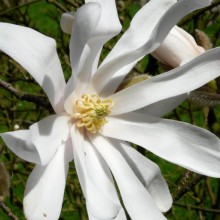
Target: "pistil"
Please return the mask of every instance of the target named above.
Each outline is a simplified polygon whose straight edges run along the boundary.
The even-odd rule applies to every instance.
[[[114,104],[113,100],[109,99],[107,99],[101,100],[99,96],[97,95],[83,95],[80,99],[76,101],[75,106],[77,112],[72,115],[73,118],[78,119],[80,119],[75,124],[79,127],[84,127],[89,131],[92,133],[97,133],[107,121],[106,116],[109,115]]]

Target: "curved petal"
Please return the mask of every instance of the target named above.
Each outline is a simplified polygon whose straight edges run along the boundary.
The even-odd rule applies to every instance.
[[[198,57],[182,66],[157,76],[153,77],[148,80],[141,82],[123,90],[114,94],[107,98],[114,100],[115,104],[114,108],[112,110],[112,115],[117,115],[133,111],[139,109],[156,102],[186,93],[187,93],[200,87],[219,76],[220,76],[220,70],[219,72],[220,62],[220,48],[215,48],[204,53]]]
[[[30,126],[30,138],[31,142],[35,145],[41,159],[41,164],[44,165],[48,163],[51,159],[60,145],[68,139],[70,130],[70,117],[66,115],[52,115]]]
[[[80,71],[80,68],[83,68],[83,64],[80,59],[84,59],[86,58],[82,57],[85,46],[86,46],[90,39],[94,37],[95,30],[101,16],[102,9],[99,3],[88,3],[79,8],[74,14],[74,19],[71,36],[70,43],[70,57],[73,74],[78,75]]]
[[[72,32],[73,25],[75,12],[69,12],[67,13],[63,13],[61,16],[60,22],[60,26],[63,32],[67,34],[71,34]]]
[[[80,8],[74,15],[74,19],[72,19],[73,26],[72,29],[72,34],[70,44],[70,54],[73,71],[73,74],[78,75],[77,79],[75,91],[73,93],[73,82],[70,82],[75,80],[73,75],[68,83],[67,92],[67,97],[70,95],[69,99],[73,100],[75,92],[79,97],[83,92],[87,84],[90,79],[91,75],[97,68],[99,58],[101,49],[106,42],[121,31],[121,26],[117,14],[117,12],[114,0],[100,0],[92,1],[88,0],[85,5]],[[69,14],[64,20],[70,20],[69,22],[62,22],[67,26],[72,22]]]
[[[73,114],[72,104],[75,100],[76,94],[76,88],[78,82],[77,77],[83,69],[85,70],[83,76],[81,76],[81,83],[83,88],[85,83],[86,83],[88,79],[91,74],[91,69],[87,68],[93,63],[94,53],[92,57],[90,53],[93,53],[87,44],[92,37],[101,15],[101,8],[99,4],[95,3],[90,3],[84,5],[75,12],[74,15],[72,27],[72,32],[70,42],[70,58],[72,69],[72,75],[68,81],[65,93],[65,102],[64,106],[66,111],[70,114]],[[69,13],[68,16],[62,17],[66,18],[70,17]],[[68,18],[66,22],[67,24]],[[88,61],[88,63],[85,62]],[[84,66],[85,63],[85,68]]]
[[[28,130],[17,130],[19,131],[8,132],[0,134],[0,135],[9,149],[19,157],[27,161],[39,164],[41,163],[41,159],[40,157],[37,149],[33,143],[31,143],[30,136],[30,131]]]
[[[140,109],[136,110],[136,112],[139,112],[145,114],[149,114],[149,115],[161,117],[175,109],[177,107],[188,98],[188,94],[184,94],[180,95],[162,100],[151,104]],[[122,88],[126,88],[135,84],[139,82],[144,81],[140,79],[140,81],[138,81],[132,84],[131,82],[129,86],[126,85],[125,87]],[[120,89],[119,90],[120,92]]]
[[[117,218],[116,216],[114,220],[127,220],[127,218],[125,214],[125,212],[123,208],[122,207],[119,211],[118,216],[117,214]]]
[[[129,29],[125,32],[105,59],[101,65],[102,66],[104,65],[111,60],[125,53],[130,52],[140,47],[148,41],[151,37],[151,35],[156,26],[160,19],[167,11],[173,5],[178,1],[174,0],[167,0],[163,1],[157,0],[151,0],[144,6],[138,11],[131,21]]]
[[[71,130],[71,136],[73,144],[74,156],[77,172],[79,176],[80,182],[82,185],[83,191],[86,199],[86,203],[88,211],[89,214],[93,216],[94,219],[113,219],[117,216],[120,209],[120,205],[113,202],[114,199],[109,200],[109,193],[104,189],[100,190],[94,183],[91,179],[87,169],[86,163],[86,159],[87,155],[86,155],[84,150],[85,146],[85,137],[84,139],[81,131],[80,133],[80,129],[77,128],[76,129],[74,125]],[[99,175],[100,184],[101,187],[106,187],[108,190],[109,183],[107,187],[102,184],[104,183],[102,182],[106,183],[106,176],[104,179],[103,176]],[[106,191],[104,195],[102,191]]]
[[[180,105],[183,101],[187,99],[188,95],[189,94],[182,94],[177,96],[165,99],[151,104],[142,108],[136,111],[144,114],[148,114],[154,116],[161,117],[170,112]]]
[[[66,85],[63,74],[61,66],[56,50],[56,45],[55,41],[51,38],[45,36],[32,29],[24,27],[11,24],[4,23],[0,23],[0,50],[9,55],[10,56],[27,70],[39,84],[43,88],[49,99],[54,109],[57,113],[63,112],[64,108],[63,107],[65,87]]]
[[[147,191],[142,184],[135,175],[127,163],[122,155],[117,149],[121,147],[119,142],[112,139],[110,140],[100,136],[89,134],[90,138],[94,144],[97,149],[106,161],[110,168],[115,178],[121,194],[126,209],[130,216],[132,220],[161,219],[166,219],[160,212],[156,205]]]
[[[172,204],[172,198],[168,188],[167,184],[162,175],[159,167],[141,154],[129,145],[125,143],[121,143],[121,148],[118,148],[118,149],[124,157],[136,175],[149,192],[154,201],[161,212],[165,212],[169,210],[171,208]]]
[[[132,38],[130,41],[135,43],[130,43],[132,47],[128,49],[126,49],[124,53],[110,60],[97,71],[92,80],[90,87],[90,91],[95,91],[105,97],[113,93],[121,82],[124,77],[137,61],[147,54],[150,53],[160,46],[160,45],[173,26],[184,16],[190,12],[196,9],[206,6],[210,4],[210,0],[191,0],[193,1],[183,0],[177,1],[175,5],[173,0],[169,1],[163,1],[166,5],[162,5],[161,1],[156,0],[154,1],[150,1],[150,6],[153,6],[150,11],[151,12],[145,14],[145,16],[153,15],[151,20],[155,19],[156,23],[150,20],[150,23],[145,23],[151,26],[153,23],[153,27],[150,33],[150,35],[146,42],[144,39],[144,34],[138,31],[139,35],[136,36],[133,31],[129,39]],[[141,19],[143,15],[141,12],[140,21],[138,16],[137,22],[137,26],[139,26],[144,30],[149,27],[144,28],[140,25],[142,20]],[[156,8],[159,8],[160,5],[166,9],[161,8],[161,17]],[[139,45],[139,37],[141,38],[140,42],[143,44]],[[145,6],[147,11],[149,3]],[[134,31],[136,28],[134,25]],[[128,45],[130,44],[125,41]],[[127,67],[130,65],[129,69]],[[148,19],[146,16],[146,20]]]
[[[114,185],[114,181],[112,177],[112,175],[108,166],[101,156],[90,142],[86,141],[84,149],[86,155],[85,159],[85,163],[88,175],[93,182],[108,199],[117,204],[120,205],[120,204],[116,190]]]
[[[121,118],[108,118],[109,122],[103,127],[102,134],[106,136],[122,140],[125,140],[139,145],[161,157],[171,162],[201,174],[216,177],[220,177],[220,142],[218,138],[210,132],[204,129],[182,122],[152,117],[152,116],[135,113],[129,113],[119,117]]]
[[[84,145],[84,135],[82,130],[81,129],[77,129],[75,125],[73,125],[70,131],[73,148],[74,156],[74,161],[77,173],[82,190],[85,197],[85,199],[87,194],[86,183],[86,173],[84,172],[85,166],[84,149],[83,151]]]
[[[59,147],[59,148],[54,156],[48,165],[44,166],[37,165],[32,172],[28,179],[26,186],[24,199],[23,204],[25,215],[27,219],[35,220],[44,219],[53,220],[58,219],[60,214],[63,200],[64,190],[65,187],[67,174],[69,166],[69,154],[72,154],[71,146],[67,146],[64,144]]]
[[[101,34],[102,39],[104,36],[105,40],[103,41],[106,41],[110,39],[120,32],[121,30],[121,25],[119,20],[117,11],[116,6],[115,0],[85,0],[86,3],[93,2],[93,3],[96,2],[97,3],[101,6],[102,10],[101,17],[97,26],[96,27],[96,37],[100,37]]]
[[[113,220],[127,220],[127,217],[126,216],[123,208],[121,208],[117,216],[113,218],[115,219]],[[88,212],[89,220],[102,220],[104,219],[99,219],[93,216],[89,213]]]

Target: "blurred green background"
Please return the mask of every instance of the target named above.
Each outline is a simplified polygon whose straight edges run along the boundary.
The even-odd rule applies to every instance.
[[[172,210],[166,214],[167,218],[171,220],[220,220],[220,181],[214,178],[204,177],[189,172],[184,169],[163,160],[138,146],[134,146],[139,151],[160,165],[161,170],[169,185],[171,191],[176,197]],[[0,21],[12,23],[30,27],[46,35],[56,39],[58,52],[65,75],[66,80],[70,77],[69,51],[68,47],[69,37],[62,32],[59,25],[59,21],[62,13],[75,10],[84,3],[80,0],[37,0],[33,1],[27,0],[0,0]],[[25,129],[35,122],[53,113],[53,109],[30,102],[20,100],[11,93],[5,89],[0,87],[0,132],[11,131],[18,129]],[[4,199],[4,203],[11,211],[15,215],[21,220],[25,219],[22,209],[22,200],[26,181],[33,167],[33,164],[27,163],[14,155],[5,145],[0,139],[0,161],[3,162],[10,176],[11,183],[9,193]],[[191,101],[187,101],[165,117],[185,121],[207,129],[220,136],[220,107],[219,103],[212,107],[202,105],[202,103],[195,103]],[[198,12],[186,18],[180,22],[180,26],[195,36],[195,28],[204,31],[209,37],[214,47],[220,46],[220,1],[215,1],[215,6]],[[10,83],[15,88],[20,91],[38,95],[40,94],[47,104],[47,99],[43,91],[26,71],[8,56],[0,52],[0,79]],[[86,214],[84,198],[79,184],[73,162],[71,162],[60,220],[83,220],[88,219]],[[120,18],[124,31],[128,28],[130,20],[139,9],[146,1],[137,1],[125,0],[116,2]],[[136,66],[130,74],[131,76],[145,73],[149,73],[155,75],[165,71],[163,67],[151,56],[147,56],[140,62]],[[175,193],[181,187],[183,182],[195,180],[199,183],[189,189],[187,188],[186,193],[178,197]],[[120,37],[118,35],[103,48],[102,60]],[[210,88],[213,93],[219,93],[220,89],[220,80],[217,79]],[[0,207],[0,220],[6,220],[10,219]]]

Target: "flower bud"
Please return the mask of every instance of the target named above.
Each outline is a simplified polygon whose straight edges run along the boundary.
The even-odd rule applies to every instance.
[[[177,26],[175,26],[170,32],[161,45],[157,50],[152,53],[152,57],[153,56],[162,63],[173,68],[177,67],[184,64],[205,51],[203,47],[198,46],[193,37],[188,33],[182,29]]]
[[[206,50],[208,50],[212,48],[213,46],[208,36],[207,34],[206,36],[206,33],[200,30],[196,29],[195,31],[196,39],[197,43],[201,46]]]

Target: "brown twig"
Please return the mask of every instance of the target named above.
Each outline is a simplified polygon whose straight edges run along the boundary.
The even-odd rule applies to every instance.
[[[13,87],[12,84],[11,84],[0,79],[0,87],[1,87],[7,90],[17,97],[18,99],[35,103],[36,104],[40,105],[46,108],[52,108],[50,104],[46,99],[46,97],[38,95],[31,94],[24,92],[21,91]]]
[[[197,174],[191,171],[187,170],[183,175],[179,181],[177,185],[177,186],[172,194],[173,198],[173,201],[177,201],[179,199],[186,193],[192,189],[195,185],[201,181],[204,177],[203,175]]]
[[[208,92],[200,91],[199,91],[195,90],[197,91],[192,91],[189,96],[189,100],[190,100],[202,106],[208,106],[213,107],[220,106],[220,95],[218,94]]]
[[[5,10],[1,12],[0,11],[0,16],[2,16],[9,13],[22,7],[36,3],[40,1],[43,1],[41,0],[32,0],[34,1],[24,3],[12,8],[8,9],[9,10]]]
[[[47,2],[54,5],[62,11],[64,12],[68,12],[69,11],[58,2],[55,0],[46,0],[46,2]]]
[[[189,15],[183,19],[178,23],[179,26],[183,26],[184,25],[196,17],[197,17],[202,14],[206,11],[211,9],[215,7],[220,4],[220,0],[217,0],[213,2],[210,6],[203,8],[199,10],[197,10]]]
[[[191,171],[187,170],[182,176],[180,180],[178,182],[176,187],[175,188],[174,192],[172,194],[173,200],[174,202],[178,200],[185,194],[191,190],[194,186],[202,180],[205,176],[198,174],[195,173]],[[172,209],[165,213],[165,216],[169,216],[172,212]]]
[[[82,3],[72,1],[70,0],[66,0],[64,1],[76,8],[80,7],[83,3],[81,2]]]
[[[4,203],[5,202],[0,202],[0,206],[4,213],[6,213],[8,217],[12,220],[19,220],[18,217],[15,216],[11,211]]]
[[[175,205],[183,207],[187,207],[189,209],[193,209],[206,212],[216,213],[220,214],[220,210],[219,209],[215,209],[205,208],[193,205],[189,205],[180,203],[178,202],[174,202]]]

